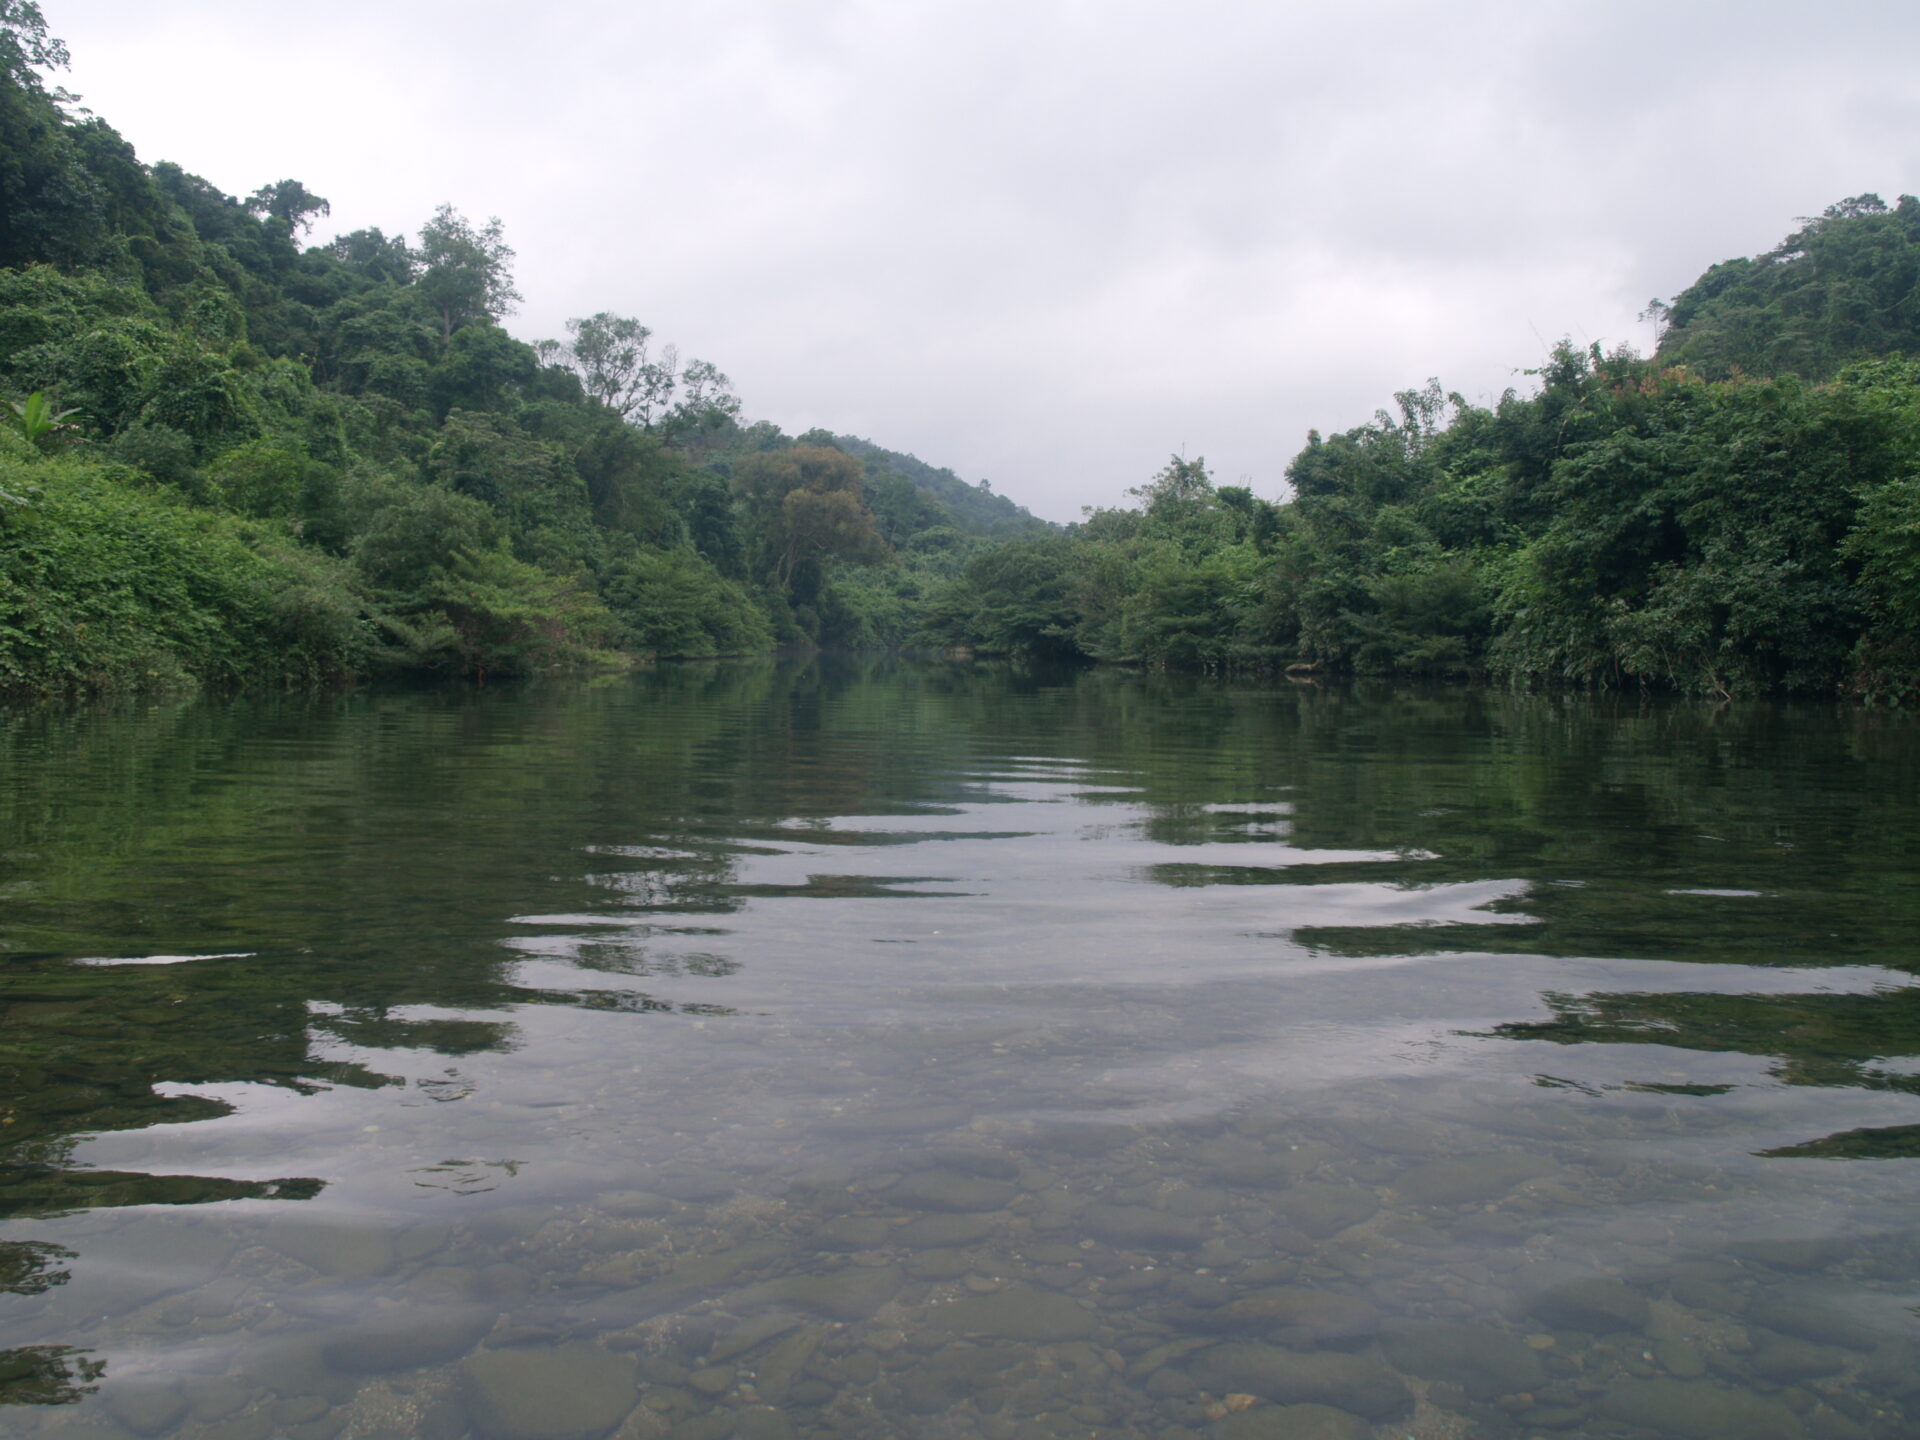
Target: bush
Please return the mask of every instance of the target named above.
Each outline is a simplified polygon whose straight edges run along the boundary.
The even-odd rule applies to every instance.
[[[598,581],[601,598],[616,618],[622,643],[663,656],[688,657],[751,653],[773,648],[773,632],[766,615],[742,587],[719,573],[708,561],[692,551],[646,551],[635,547],[623,549],[601,565]]]
[[[321,554],[297,550],[280,535],[131,484],[126,471],[71,458],[32,461],[0,454],[0,488],[24,503],[0,503],[0,688],[39,693],[79,693],[199,684],[235,685],[248,681],[302,682],[341,676],[364,667],[371,635],[364,601],[349,568]]]

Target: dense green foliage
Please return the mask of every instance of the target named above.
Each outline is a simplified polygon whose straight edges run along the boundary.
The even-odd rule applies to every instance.
[[[711,362],[682,359],[636,320],[607,312],[569,322],[567,342],[521,343],[500,327],[519,299],[500,222],[476,225],[443,204],[412,240],[367,229],[308,247],[300,239],[329,203],[289,178],[233,198],[171,164],[141,165],[123,139],[41,80],[67,60],[32,0],[0,0],[0,421],[0,688],[57,693],[188,682],[307,681],[394,671],[499,674],[615,660],[619,654],[704,655],[766,650],[781,642],[900,643],[913,633],[922,596],[990,532],[1041,522],[949,475],[876,448],[873,470],[818,431],[798,443],[768,424],[745,425],[727,379]]]
[[[874,511],[891,527],[907,528],[903,522],[912,521],[917,530],[945,522],[963,528],[967,533],[997,536],[1043,533],[1052,528],[1003,495],[995,494],[986,480],[970,486],[949,469],[932,466],[912,455],[888,450],[867,440],[837,434],[828,438],[831,444],[864,460]]]
[[[1537,373],[1538,389],[1478,408],[1430,383],[1355,430],[1310,440],[1289,467],[1290,500],[1273,506],[1238,488],[1213,486],[1200,462],[1177,459],[1124,509],[1095,511],[1068,536],[1011,542],[975,558],[933,605],[933,628],[951,643],[1174,667],[1286,666],[1292,672],[1504,677],[1515,681],[1668,688],[1703,694],[1848,692],[1892,700],[1920,697],[1920,365],[1919,202],[1905,196],[1894,211],[1866,196],[1836,207],[1769,257],[1717,267],[1673,305],[1666,344],[1656,359],[1561,346]]]
[[[0,686],[45,693],[170,682],[306,681],[392,671],[493,674],[655,655],[735,654],[793,643],[875,648],[928,643],[1179,668],[1445,676],[1736,693],[1920,694],[1920,201],[1862,195],[1829,208],[1765,255],[1718,264],[1667,306],[1656,357],[1559,347],[1530,388],[1477,408],[1431,382],[1349,432],[1307,438],[1280,504],[1211,481],[1201,460],[1178,458],[1131,497],[1062,533],[980,485],[863,439],[746,423],[725,375],[613,311],[569,320],[566,340],[526,345],[500,327],[519,299],[502,228],[439,206],[414,240],[369,229],[302,246],[328,202],[290,178],[232,198],[172,164],[142,165],[119,136],[41,80],[67,58],[31,0],[0,0],[0,671]]]
[[[1649,313],[1664,324],[1659,357],[1717,380],[1736,373],[1775,374],[1791,371],[1810,379],[1827,379],[1850,361],[1885,356],[1920,357],[1920,200],[1904,195],[1891,210],[1878,195],[1865,194],[1834,204],[1821,216],[1800,220],[1801,227],[1766,254],[1716,264],[1669,305],[1655,301]]]

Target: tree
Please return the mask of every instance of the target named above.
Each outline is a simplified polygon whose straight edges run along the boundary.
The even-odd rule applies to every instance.
[[[68,62],[65,45],[48,37],[39,9],[31,0],[0,0],[0,267],[11,268],[43,260],[69,268],[93,260],[106,236],[104,197],[77,136],[83,132],[60,111],[61,104],[76,99],[57,87],[49,94],[35,70],[64,67]]]
[[[537,370],[534,351],[496,326],[475,324],[459,330],[445,346],[442,354],[427,376],[428,393],[437,410],[443,413],[457,406],[469,410],[497,410],[532,381]]]
[[[356,231],[337,237],[327,245],[326,251],[332,258],[362,273],[370,280],[406,284],[413,279],[419,261],[407,245],[404,236],[387,237],[376,227]]]
[[[754,530],[767,576],[777,590],[788,590],[800,569],[834,558],[853,560],[877,559],[886,552],[863,500],[862,461],[833,447],[796,445],[783,450],[750,456],[735,465],[734,480],[747,503],[749,521]]]
[[[1032,654],[1061,658],[1081,655],[1074,637],[1081,614],[1072,594],[1075,543],[1064,535],[1018,536],[970,558],[961,576],[931,606],[930,628],[952,642],[978,645],[991,652]]]
[[[1202,457],[1189,461],[1174,455],[1166,467],[1145,485],[1131,489],[1128,493],[1146,500],[1149,513],[1169,519],[1177,518],[1211,499],[1213,488]]]
[[[1887,355],[1920,356],[1920,310],[1914,302],[1916,280],[1920,280],[1920,199],[1902,195],[1893,208],[1869,192],[1843,200],[1798,223],[1800,227],[1764,255],[1716,264],[1673,300],[1665,312],[1657,357],[1715,379],[1744,374],[1778,375],[1790,371],[1809,379],[1827,379],[1851,361]]]
[[[443,341],[463,325],[481,320],[499,321],[523,299],[512,284],[511,265],[515,252],[504,242],[502,222],[494,216],[478,231],[449,204],[442,204],[421,231],[419,257],[422,269],[418,284],[441,317]]]
[[[727,376],[711,363],[693,358],[682,369],[675,346],[664,345],[656,357],[649,353],[653,332],[634,318],[600,311],[592,316],[567,320],[571,343],[544,341],[536,349],[545,362],[565,365],[577,374],[586,393],[641,429],[663,428],[671,438],[696,438],[726,428],[737,417],[740,407]]]
[[[687,362],[679,377],[680,400],[667,418],[675,428],[697,432],[719,428],[736,421],[742,404],[733,392],[730,378],[708,361],[693,359]]]
[[[653,332],[636,319],[602,311],[590,317],[569,319],[566,324],[572,343],[556,345],[552,353],[577,373],[587,394],[629,421],[650,429],[655,416],[664,412],[678,381],[678,355],[673,346],[664,346],[657,360],[648,354]]]
[[[802,560],[835,557],[857,560],[874,560],[885,554],[857,489],[821,491],[804,488],[791,491],[781,501],[781,518],[786,540],[775,575],[775,584],[785,589],[791,582],[796,568]]]
[[[330,204],[325,198],[312,194],[296,179],[284,179],[256,190],[247,202],[247,209],[253,213],[273,217],[285,225],[290,236],[301,235],[311,228],[313,216],[330,214]]]
[[[63,41],[49,36],[43,14],[35,0],[0,0],[0,73],[24,89],[37,91],[43,88],[33,70],[66,69],[70,63],[70,55]],[[62,92],[55,98],[69,98]]]
[[[898,472],[869,467],[866,478],[866,498],[878,529],[889,545],[901,547],[915,534],[931,528],[954,526],[954,517],[945,507]]]

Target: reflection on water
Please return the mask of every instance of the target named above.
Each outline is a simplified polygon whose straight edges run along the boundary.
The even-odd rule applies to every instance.
[[[1527,1437],[1898,1439],[1920,1433],[1920,1016],[1914,987],[1920,730],[1883,715],[1199,684],[1119,675],[825,664],[679,668],[600,687],[15,713],[0,728],[0,1433],[225,1440],[888,1437]]]

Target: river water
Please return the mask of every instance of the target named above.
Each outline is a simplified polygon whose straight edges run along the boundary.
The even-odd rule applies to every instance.
[[[0,732],[0,1435],[264,1440],[915,1437],[1357,1440],[1580,1436],[1738,1440],[1920,1436],[1920,724],[1886,713],[1191,681],[1098,672],[823,661],[667,668],[601,685],[13,711]]]

